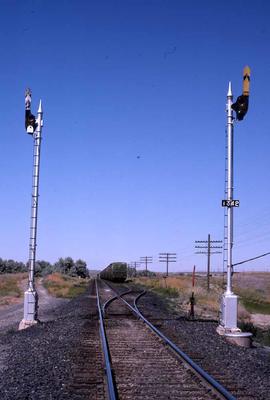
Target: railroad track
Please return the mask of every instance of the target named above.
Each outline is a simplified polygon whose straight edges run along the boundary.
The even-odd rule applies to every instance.
[[[79,338],[74,338],[74,346],[70,361],[72,372],[72,379],[65,385],[61,399],[62,400],[103,400],[107,398],[106,393],[106,383],[104,371],[104,364],[102,354],[102,349],[99,336],[99,325],[97,305],[96,288],[95,283],[93,280],[90,285],[89,294],[84,301],[88,303],[89,314],[83,317],[84,321]]]
[[[106,368],[108,395],[109,399],[137,400],[158,399],[191,399],[196,400],[205,399],[231,399],[237,399],[201,368],[145,318],[137,307],[136,302],[143,294],[125,289],[117,294],[114,289],[101,281],[96,281],[96,287],[102,346]]]
[[[249,389],[239,378],[238,374],[232,371],[225,361],[222,365],[216,361],[215,357],[209,357],[210,354],[206,351],[206,345],[201,350],[199,343],[196,343],[196,335],[193,335],[193,323],[197,324],[196,322],[188,321],[184,316],[180,317],[181,323],[179,324],[178,318],[168,318],[164,313],[160,313],[159,307],[153,307],[153,298],[151,301],[151,295],[148,291],[146,296],[138,298],[137,302],[140,298],[140,310],[143,310],[143,315],[148,315],[151,323],[153,324],[174,342],[179,347],[194,361],[203,369],[230,392],[238,400],[253,400],[256,393],[251,394]],[[201,336],[205,335],[205,342],[207,343],[207,332],[202,327]],[[217,351],[217,349],[212,349],[211,345],[209,345],[208,351]],[[206,325],[207,321],[200,320]],[[183,321],[186,326],[183,326]],[[209,332],[211,336],[211,330]]]

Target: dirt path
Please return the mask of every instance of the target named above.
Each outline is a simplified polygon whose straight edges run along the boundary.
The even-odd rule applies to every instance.
[[[265,330],[270,328],[270,316],[269,314],[249,313],[241,304],[242,313],[244,309],[244,311],[254,326],[259,328]],[[195,314],[197,318],[209,319],[218,320],[218,316],[216,312],[210,310],[206,310],[198,305],[195,305]],[[187,316],[190,308],[190,306],[188,305],[181,305],[181,309],[184,310],[184,311]],[[239,315],[239,307],[238,309],[238,317]]]
[[[270,315],[268,314],[251,314],[251,322],[256,326],[262,329],[266,329],[270,327]]]
[[[42,321],[46,321],[51,320],[55,318],[56,309],[60,306],[69,301],[70,300],[56,298],[48,294],[47,290],[43,287],[41,281],[38,279],[36,287],[38,293],[39,299],[39,309],[38,318]],[[21,298],[19,303],[14,305],[0,307],[0,334],[8,330],[13,329],[17,329],[19,324],[23,317],[23,298]],[[26,288],[26,281],[22,283],[23,287],[22,288],[24,291]]]

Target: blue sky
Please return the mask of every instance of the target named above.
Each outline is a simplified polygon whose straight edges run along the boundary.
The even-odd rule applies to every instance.
[[[270,6],[268,1],[194,1],[189,3],[180,1],[22,1],[0,0],[0,42],[1,47],[0,79],[1,134],[0,183],[1,257],[26,261],[28,257],[32,160],[32,139],[24,132],[24,89],[29,86],[33,91],[32,111],[37,112],[39,97],[43,100],[44,120],[41,163],[37,258],[54,261],[61,256],[86,259],[90,268],[100,268],[115,260],[138,261],[141,256],[154,256],[155,270],[163,270],[165,266],[158,263],[158,252],[177,252],[178,261],[171,270],[191,270],[195,263],[200,270],[206,267],[206,256],[194,255],[194,241],[206,239],[209,232],[215,240],[223,239],[223,212],[221,201],[224,196],[225,130],[226,118],[225,108],[228,83],[231,79],[235,98],[242,93],[242,68],[248,64],[252,70],[250,108],[245,120],[235,125],[235,198],[240,200],[240,207],[235,212],[235,233],[234,262],[270,251],[269,132],[269,115],[270,30],[269,26]],[[269,268],[270,257],[246,265],[240,269]],[[212,256],[212,267],[222,269],[222,256]]]

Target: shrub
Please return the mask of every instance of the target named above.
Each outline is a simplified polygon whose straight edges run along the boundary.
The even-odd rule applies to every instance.
[[[45,288],[47,289],[49,293],[57,297],[68,298],[75,297],[83,293],[88,285],[88,280],[81,280],[80,278],[63,275],[59,273],[54,273],[49,275],[45,278],[43,283]]]
[[[239,323],[239,328],[244,332],[249,332],[253,334],[253,336],[257,337],[256,336],[258,331],[258,328],[254,326],[255,325],[251,322],[247,322],[241,321]]]

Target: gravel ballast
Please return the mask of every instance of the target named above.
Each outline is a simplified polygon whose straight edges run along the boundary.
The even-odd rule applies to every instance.
[[[94,399],[106,399],[105,382],[101,350],[99,340],[98,324],[96,310],[96,301],[93,282],[86,293],[60,306],[54,310],[54,319],[39,324],[23,331],[12,329],[0,331],[0,400],[43,400],[69,399],[73,400]],[[158,328],[190,355],[197,358],[196,362],[209,372],[221,375],[229,372],[232,380],[255,400],[270,400],[270,353],[269,349],[262,347],[243,348],[230,344],[222,337],[216,333],[217,324],[209,321],[188,321],[180,315],[169,311],[165,301],[158,296],[151,293],[140,299],[138,306],[154,324],[158,320]]]
[[[97,325],[88,322],[96,319],[96,303],[95,296],[91,295],[93,284],[87,292],[79,297],[70,301],[55,311],[55,317],[53,321],[44,322],[22,331],[12,330],[0,334],[0,371],[0,399],[4,400],[75,399],[84,398],[74,394],[74,389],[70,386],[73,380],[72,370],[80,344],[81,337],[85,330]],[[98,331],[94,334],[98,337]]]
[[[253,400],[270,400],[270,347],[254,346],[250,348],[244,348],[228,343],[225,338],[216,333],[217,323],[210,321],[190,321],[186,319],[179,309],[179,317],[173,312],[169,312],[165,303],[160,297],[153,293],[149,293],[141,298],[138,305],[142,312],[147,312],[150,321],[155,319],[163,318],[164,320],[160,322],[158,328],[189,355],[193,358],[193,354],[197,358],[196,362],[204,369],[212,375],[222,376],[226,375],[247,393]]]

